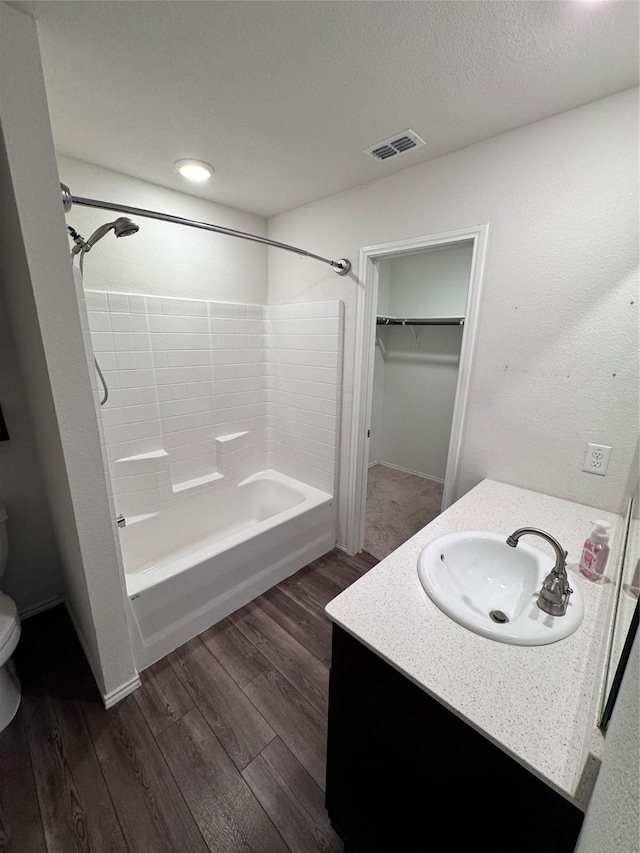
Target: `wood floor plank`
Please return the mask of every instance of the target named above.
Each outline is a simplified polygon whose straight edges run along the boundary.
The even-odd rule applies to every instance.
[[[325,576],[314,570],[301,579],[298,583],[303,586],[312,597],[315,598],[319,605],[323,608],[334,598],[342,592],[344,588],[343,584],[335,577],[331,576]]]
[[[340,575],[347,572],[358,577],[363,575],[371,568],[379,562],[379,559],[368,553],[363,551],[355,555],[349,555],[338,549],[334,549],[311,563],[305,568],[313,571],[320,567],[329,569],[335,567]]]
[[[230,616],[232,622],[262,653],[305,698],[318,711],[326,718],[328,707],[328,686],[329,672],[325,665],[321,662],[260,608],[256,603],[252,603],[237,613]]]
[[[333,571],[333,565],[327,561],[323,564],[319,561],[308,565],[306,572],[295,574],[281,585],[284,592],[298,599],[304,604],[312,609],[316,608],[324,614],[324,609],[329,602],[343,591],[350,583],[346,582],[347,574]],[[373,560],[371,557],[365,564]],[[359,578],[355,577],[354,581]]]
[[[345,571],[340,569],[336,570],[335,566],[331,564],[319,564],[314,566],[314,570],[317,575],[325,579],[332,578],[340,588],[341,592],[348,588],[350,585],[359,579],[361,575],[349,569]]]
[[[275,733],[265,720],[204,644],[196,637],[169,656],[172,667],[186,689],[193,702],[197,706],[236,766],[241,770],[275,737]]]
[[[24,725],[23,712],[19,711],[13,721],[0,735],[0,852],[9,853],[46,853],[46,847],[27,738]]]
[[[251,642],[226,618],[198,636],[239,686],[243,687],[257,675],[270,668],[270,664]]]
[[[298,691],[276,670],[270,670],[259,675],[243,689],[245,693],[268,721],[278,735],[319,786],[324,790],[326,770],[326,740],[327,726],[326,719],[300,695]]]
[[[316,569],[319,561],[316,561],[284,581],[279,585],[279,589],[284,593],[292,597],[320,618],[326,618],[325,606],[344,589],[339,581],[329,579],[320,574]]]
[[[349,555],[345,555],[348,559],[349,562],[359,566],[364,574],[380,562],[379,558],[364,550],[353,556]]]
[[[311,564],[312,570],[328,579],[335,579],[345,589],[357,580],[380,561],[365,552],[352,556],[335,551]]]
[[[325,783],[326,718],[330,626],[323,605],[376,562],[369,554],[351,558],[334,550],[144,673],[142,689],[106,712],[67,615],[61,607],[25,621],[17,658],[23,665],[23,707],[13,725],[0,735],[0,852],[5,853],[101,853],[199,853],[203,851],[334,851],[335,837],[326,827],[320,791]],[[273,816],[274,827],[263,809]]]
[[[110,852],[127,850],[119,822],[106,786],[78,703],[75,699],[56,694],[43,673],[24,684],[22,705],[29,742],[44,832],[49,853],[70,853],[74,851]]]
[[[83,701],[83,710],[108,787],[115,805],[126,841],[132,853],[175,853],[182,850],[192,853],[201,853],[207,849],[201,834],[183,799],[156,741],[153,737],[133,696],[129,696],[107,712],[97,702]]]
[[[303,581],[297,577],[299,573],[281,583],[278,587],[279,591],[293,599],[306,609],[313,615],[320,620],[326,618],[325,610],[325,606],[318,602],[317,598],[309,592],[305,586]]]
[[[169,766],[210,850],[216,853],[238,853],[243,850],[253,853],[288,853],[288,848],[198,710],[193,709],[160,735],[158,741]],[[185,845],[175,850],[191,850]]]
[[[324,793],[280,739],[276,738],[245,768],[242,775],[292,851],[299,853],[341,853],[343,846],[330,824],[324,805]]]
[[[142,686],[133,694],[152,732],[156,736],[194,707],[193,702],[165,657],[141,673]]]
[[[330,651],[331,645],[331,624],[326,616],[321,617],[311,612],[294,599],[282,592],[278,587],[273,587],[256,600],[257,605],[319,660],[324,660]]]

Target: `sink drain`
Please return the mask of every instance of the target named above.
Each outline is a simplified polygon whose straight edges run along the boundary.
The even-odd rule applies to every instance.
[[[492,620],[497,623],[501,624],[509,622],[509,617],[503,612],[499,610],[492,610],[489,615]]]

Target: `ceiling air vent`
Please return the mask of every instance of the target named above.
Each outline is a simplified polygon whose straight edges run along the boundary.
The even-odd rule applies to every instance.
[[[407,129],[369,147],[364,149],[364,153],[376,160],[383,161],[412,149],[425,145],[427,143],[423,139],[410,129]]]

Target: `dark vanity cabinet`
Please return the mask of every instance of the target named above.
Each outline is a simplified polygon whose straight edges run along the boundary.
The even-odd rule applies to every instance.
[[[334,625],[330,688],[326,806],[332,824],[345,843],[345,853],[474,853],[478,851],[514,853],[569,853],[573,851],[583,817],[582,812],[347,633]],[[540,725],[554,725],[552,719]]]

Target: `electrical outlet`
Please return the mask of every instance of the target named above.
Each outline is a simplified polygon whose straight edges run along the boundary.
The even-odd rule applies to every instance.
[[[603,476],[605,475],[607,470],[610,454],[612,448],[608,446],[594,444],[588,443],[583,466],[583,471]]]

